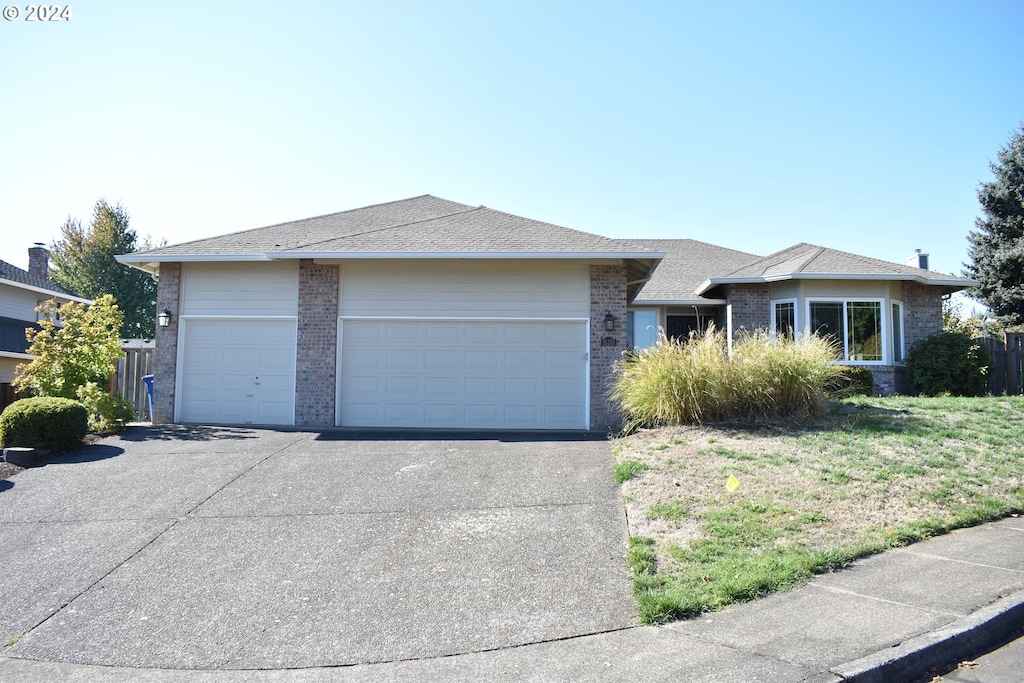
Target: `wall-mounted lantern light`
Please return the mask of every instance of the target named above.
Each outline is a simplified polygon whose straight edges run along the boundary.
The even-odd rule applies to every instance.
[[[157,322],[160,327],[168,327],[171,321],[172,313],[166,308],[157,315]]]
[[[604,319],[604,329],[607,331],[613,331],[614,329],[616,320],[614,316],[608,311]]]

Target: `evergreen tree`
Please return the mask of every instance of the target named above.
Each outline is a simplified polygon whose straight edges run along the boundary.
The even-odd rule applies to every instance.
[[[111,294],[125,317],[119,333],[122,338],[152,338],[155,333],[155,317],[157,284],[148,274],[117,262],[114,255],[149,249],[151,245],[148,238],[139,243],[138,237],[129,224],[129,213],[119,204],[112,206],[103,198],[95,204],[91,224],[84,228],[79,221],[70,217],[61,228],[62,238],[51,246],[51,280],[87,298],[95,299],[104,294]]]
[[[970,293],[984,303],[1009,326],[1020,327],[1024,322],[1024,124],[1020,131],[1014,132],[1007,146],[999,150],[996,162],[989,164],[995,178],[978,186],[978,196],[984,215],[976,219],[976,229],[968,234],[970,263],[966,265],[965,274],[981,284]]]

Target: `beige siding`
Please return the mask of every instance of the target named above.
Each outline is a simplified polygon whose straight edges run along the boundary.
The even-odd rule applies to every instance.
[[[42,292],[36,292],[6,285],[0,285],[0,316],[19,320],[34,321],[38,318],[34,308],[40,303],[55,296],[46,294]]]
[[[540,262],[473,261],[409,261],[348,262],[341,266],[340,311],[341,316],[489,317],[523,317],[586,318],[589,314],[589,271],[586,265]]]
[[[770,295],[772,300],[798,298],[800,291],[800,281],[790,280],[782,282],[771,283],[770,288]]]
[[[17,365],[26,364],[30,362],[29,360],[4,357],[0,357],[0,383],[11,383],[15,377]]]
[[[181,315],[296,316],[298,308],[298,261],[268,263],[195,263],[183,264]]]
[[[885,281],[859,280],[803,280],[803,296],[807,298],[817,298],[822,297],[851,299],[852,298],[883,298],[889,295],[891,282]]]

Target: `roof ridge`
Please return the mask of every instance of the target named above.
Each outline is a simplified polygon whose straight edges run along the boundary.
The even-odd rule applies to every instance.
[[[242,235],[248,233],[310,220],[315,220],[378,207],[421,199],[428,197],[456,204],[462,203],[456,202],[435,196],[428,193],[402,199],[383,202],[325,214],[280,222],[268,225],[233,231],[214,236],[195,239],[166,246],[178,247],[201,242],[217,237],[231,235]]]
[[[766,258],[760,255],[731,248],[692,238],[637,238],[631,240],[637,242],[689,242],[713,248],[722,251],[727,251],[738,255],[751,257],[755,260]]]
[[[478,208],[484,209],[516,219],[529,221],[537,224],[551,227],[590,237],[597,237],[606,241],[615,242],[629,242],[625,239],[613,238],[588,232],[541,220],[526,217],[482,205]]]
[[[316,244],[358,237],[390,230],[407,227],[419,224],[450,217],[474,212],[486,207],[469,207],[467,210],[454,212],[420,220],[403,223],[367,230],[363,232],[351,233],[292,247],[285,251],[293,251],[302,248],[308,248]]]
[[[6,261],[0,260],[0,279],[7,281],[38,288],[58,294],[68,296],[79,297],[79,294],[56,282],[47,277],[41,277]],[[17,277],[8,277],[8,274],[3,272],[4,267],[12,269],[17,272],[11,274]]]

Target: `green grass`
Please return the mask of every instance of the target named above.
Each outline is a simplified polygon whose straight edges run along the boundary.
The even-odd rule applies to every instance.
[[[616,483],[621,484],[632,479],[645,471],[651,469],[650,465],[636,460],[631,460],[627,459],[616,464],[615,469],[615,479]]]
[[[664,503],[658,503],[649,507],[646,514],[650,519],[665,519],[675,521],[679,521],[688,518],[690,514],[690,507],[681,501],[672,501]]]
[[[956,398],[861,398],[834,405],[828,417],[768,427],[665,427],[660,449],[652,445],[651,432],[621,439],[620,465],[631,474],[621,480],[629,498],[631,532],[641,537],[632,540],[629,559],[641,621],[650,624],[689,617],[799,585],[815,573],[838,568],[858,557],[1024,511],[1024,397]],[[741,487],[730,493],[724,486],[728,473],[737,473]],[[645,471],[644,487],[632,489],[628,479]]]

